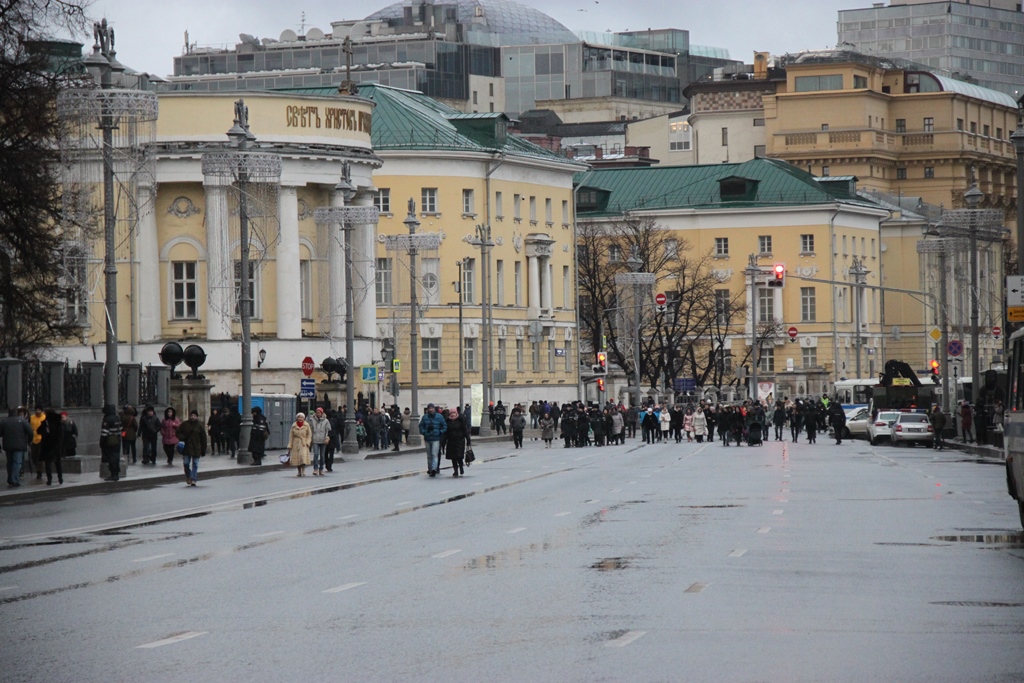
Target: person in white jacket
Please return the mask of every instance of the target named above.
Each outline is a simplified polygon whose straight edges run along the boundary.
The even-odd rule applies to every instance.
[[[693,417],[693,431],[698,443],[702,443],[703,439],[707,432],[707,422],[702,408],[699,407]]]
[[[329,440],[330,422],[324,413],[323,408],[318,407],[309,422],[312,434],[312,475],[323,475],[325,464],[324,458]]]
[[[667,442],[670,430],[671,420],[670,412],[667,405],[663,405],[660,414],[660,427],[662,440]]]

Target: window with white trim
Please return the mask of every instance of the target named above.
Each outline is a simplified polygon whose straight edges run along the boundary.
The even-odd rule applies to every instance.
[[[312,320],[312,262],[308,259],[304,259],[299,262],[300,270],[300,298],[301,320]]]
[[[495,284],[496,288],[496,304],[500,306],[504,305],[505,301],[504,272],[504,262],[501,258],[496,261],[496,280]]]
[[[378,188],[373,197],[374,205],[380,213],[386,214],[391,213],[390,200],[390,188]]]
[[[729,254],[729,239],[724,237],[720,237],[715,239],[715,255],[719,257],[728,256]]]
[[[422,370],[427,371],[440,371],[440,338],[421,338],[421,362]]]
[[[463,215],[475,215],[474,191],[471,189],[462,189]]]
[[[198,319],[197,299],[197,263],[192,261],[186,262],[177,261],[172,263],[172,318],[176,320],[193,320]]]
[[[768,288],[757,288],[757,294],[758,316],[757,318],[759,323],[769,323],[775,321],[775,290]]]
[[[775,373],[775,359],[774,348],[763,348],[760,350],[759,367],[759,372],[764,373]]]
[[[816,287],[800,287],[801,297],[801,322],[816,322]]]
[[[392,302],[392,258],[376,258],[376,273],[375,277],[376,305],[390,305]]]
[[[463,350],[464,366],[464,371],[476,371],[476,338],[465,338]]]
[[[422,188],[421,193],[421,212],[427,214],[433,214],[438,213],[437,192],[437,188]]]
[[[462,296],[462,303],[467,304],[473,304],[475,301],[475,290],[474,286],[475,280],[475,259],[469,258],[464,260],[462,272],[462,284],[461,288]]]

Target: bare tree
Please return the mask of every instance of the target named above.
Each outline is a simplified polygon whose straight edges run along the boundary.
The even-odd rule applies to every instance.
[[[77,325],[66,316],[63,302],[69,293],[64,283],[63,197],[59,179],[58,123],[55,111],[56,96],[65,76],[43,43],[53,31],[74,34],[85,26],[85,4],[55,0],[0,0],[0,115],[0,356],[25,357],[45,343],[73,336]]]
[[[663,310],[656,309],[652,300],[638,307],[640,372],[643,383],[650,387],[657,387],[683,375],[697,379],[703,385],[710,377],[720,382],[724,375],[721,357],[726,337],[735,333],[734,322],[741,310],[739,296],[717,294],[723,283],[714,272],[711,254],[694,254],[689,244],[678,232],[667,229],[649,218],[627,216],[616,221],[580,224],[578,231],[578,265],[581,300],[580,321],[585,339],[591,351],[597,350],[606,340],[610,360],[632,375],[634,364],[633,329],[622,329],[624,318],[630,318],[636,311],[621,316],[624,307],[616,290],[615,275],[628,271],[626,259],[632,256],[639,260],[639,271],[655,273],[657,291],[666,293],[668,300]]]

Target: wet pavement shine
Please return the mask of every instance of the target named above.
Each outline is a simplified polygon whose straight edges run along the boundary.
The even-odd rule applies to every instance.
[[[473,444],[479,458],[462,477],[426,477],[423,453],[337,464],[329,476],[300,478],[277,465],[254,468],[204,458],[197,488],[155,476],[132,487],[67,483],[59,493],[0,496],[0,619],[6,681],[338,681],[866,681],[1024,681],[1024,539],[1001,470],[972,455],[823,441],[816,445],[769,441],[759,448],[671,443],[549,450],[530,440],[518,451],[505,441]]]

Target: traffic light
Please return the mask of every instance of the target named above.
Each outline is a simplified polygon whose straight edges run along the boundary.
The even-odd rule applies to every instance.
[[[607,354],[602,351],[596,354],[597,362],[592,368],[594,374],[603,375],[607,375]]]
[[[931,377],[933,383],[938,384],[940,383],[940,366],[939,361],[934,359],[930,361]]]
[[[767,286],[772,287],[783,287],[784,285],[786,270],[784,264],[774,264],[772,272],[772,276],[768,281]]]
[[[602,378],[598,378],[597,381],[597,387],[598,391],[603,393],[605,390],[605,380]]]

